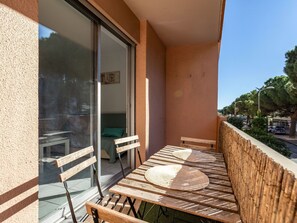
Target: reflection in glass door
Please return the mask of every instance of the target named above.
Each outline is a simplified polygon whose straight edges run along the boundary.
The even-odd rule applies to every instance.
[[[128,123],[129,121],[129,108],[130,96],[129,91],[128,58],[129,56],[128,45],[122,41],[113,34],[103,27],[101,27],[100,38],[100,42],[101,88],[101,166],[101,181],[103,185],[106,185],[118,176],[121,176],[121,170],[114,142],[114,139],[124,137],[129,135],[130,131]],[[129,168],[130,166],[129,154],[122,154],[122,157],[124,168]]]
[[[63,184],[58,181],[59,169],[54,166],[55,159],[80,150],[92,144],[99,158],[98,165],[101,183],[104,188],[113,181],[121,177],[120,166],[113,141],[114,139],[130,135],[133,130],[133,108],[134,104],[131,96],[134,92],[131,75],[132,71],[131,60],[131,46],[121,40],[106,29],[99,26],[97,16],[93,21],[64,1],[58,0],[39,0],[39,138],[39,217],[41,221],[53,222],[67,214],[68,207]],[[74,205],[80,205],[87,199],[94,195],[94,185],[90,169],[86,169],[77,176],[70,179],[69,188]],[[124,154],[124,165],[128,170],[131,166],[130,154]],[[76,7],[77,1],[71,1]]]
[[[53,212],[60,210],[60,206],[67,203],[64,186],[58,181],[59,169],[54,166],[55,159],[80,150],[88,146],[92,145],[96,136],[93,125],[96,113],[94,89],[94,52],[93,47],[94,23],[82,14],[77,11],[64,1],[50,1],[40,0],[40,16],[39,37],[39,53],[40,57],[39,62],[39,218],[43,219]],[[73,198],[80,195],[92,186],[92,182],[90,169],[86,169],[77,176],[70,179],[68,186]]]

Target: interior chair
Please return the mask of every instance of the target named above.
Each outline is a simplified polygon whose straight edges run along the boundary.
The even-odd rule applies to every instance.
[[[91,202],[87,202],[86,205],[86,209],[88,214],[91,215],[94,223],[100,223],[104,221],[106,222],[113,223],[147,223],[147,222],[119,212],[115,211],[97,204]]]
[[[185,137],[181,137],[181,144],[179,144],[183,147],[187,147],[193,149],[198,149],[215,150],[216,148],[216,140],[211,140],[195,138]]]
[[[108,207],[112,209],[116,209],[120,212],[128,207],[124,207],[126,203],[127,198],[123,196],[113,194],[104,196],[100,186],[100,183],[98,177],[97,170],[95,164],[97,162],[96,157],[94,154],[94,149],[92,145],[88,147],[60,158],[55,161],[57,167],[60,168],[61,173],[59,175],[60,180],[64,185],[66,192],[66,196],[68,201],[73,223],[77,223],[77,221],[74,210],[72,201],[67,182],[68,179],[79,173],[87,168],[91,166],[92,168],[93,178],[95,181],[97,188],[98,188],[99,198],[97,201],[98,204]],[[72,163],[76,163],[72,167],[65,171],[64,172],[65,165],[69,164]],[[79,159],[85,160],[80,162]],[[120,207],[117,205],[120,204]]]

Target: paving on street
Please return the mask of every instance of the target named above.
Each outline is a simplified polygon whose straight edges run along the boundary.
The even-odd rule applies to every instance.
[[[291,150],[292,154],[291,153],[290,159],[291,159],[295,162],[297,163],[297,136],[293,137],[294,138],[287,136],[289,135],[275,135],[275,137],[280,139],[286,143],[287,147]]]

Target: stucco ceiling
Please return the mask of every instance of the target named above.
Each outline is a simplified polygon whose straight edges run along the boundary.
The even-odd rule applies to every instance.
[[[210,42],[218,42],[220,38],[223,0],[124,0],[125,2],[140,20],[147,20],[152,26],[165,45],[170,46],[205,43]]]

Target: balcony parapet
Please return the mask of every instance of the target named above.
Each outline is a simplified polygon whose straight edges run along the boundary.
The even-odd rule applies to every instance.
[[[233,187],[234,193],[238,201],[240,208],[240,212],[243,222],[297,222],[297,164],[250,136],[225,121],[220,124],[219,145],[224,155],[227,166],[228,173]]]

